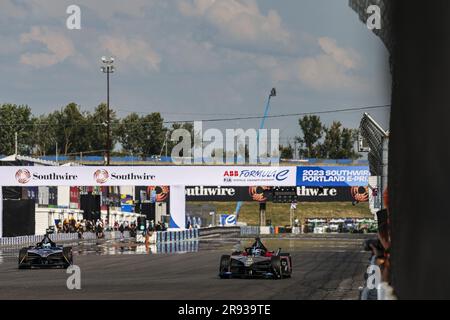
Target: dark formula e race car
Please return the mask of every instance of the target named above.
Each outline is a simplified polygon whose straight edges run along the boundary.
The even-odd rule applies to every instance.
[[[220,261],[219,274],[220,278],[225,279],[235,277],[257,277],[277,279],[288,278],[291,276],[292,270],[292,260],[289,253],[281,253],[281,249],[276,250],[278,252],[268,251],[259,238],[257,238],[251,248],[246,248],[244,252],[238,251],[235,252],[231,255],[223,255]]]
[[[41,242],[34,246],[22,248],[19,253],[18,265],[19,269],[29,269],[34,267],[41,268],[59,267],[66,268],[73,264],[72,247],[57,246],[49,237],[47,233]]]

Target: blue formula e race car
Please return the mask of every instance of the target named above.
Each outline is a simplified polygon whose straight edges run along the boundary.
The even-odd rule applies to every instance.
[[[22,248],[19,253],[18,266],[19,269],[44,268],[53,268],[51,267],[67,268],[74,263],[73,262],[72,247],[65,247],[57,245],[53,242],[47,234],[46,234],[41,242],[33,246]]]
[[[268,251],[266,247],[262,244],[260,238],[256,238],[256,240],[250,248],[246,248],[245,251],[238,251],[234,252],[230,255],[224,255],[221,257],[219,269],[219,277],[223,279],[227,279],[235,277],[248,277],[252,278],[257,277],[264,278],[279,279],[291,277],[292,271],[292,260],[289,253],[281,253],[281,248],[276,251]]]

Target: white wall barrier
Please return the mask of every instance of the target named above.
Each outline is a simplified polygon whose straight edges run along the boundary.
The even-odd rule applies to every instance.
[[[121,235],[120,231],[106,231],[108,232],[104,232],[104,237],[106,240],[110,240],[121,239]],[[130,238],[130,232],[128,231],[124,231],[123,234],[123,238]]]
[[[156,234],[156,243],[161,243],[180,242],[193,240],[197,240],[199,237],[199,229],[185,229],[187,230],[173,231],[157,231]]]
[[[27,235],[29,236],[8,237],[0,238],[0,246],[8,246],[29,245],[33,245],[38,243],[43,240],[43,235]],[[98,238],[95,233],[91,232],[86,232],[82,234],[82,238],[80,240],[78,233],[56,233],[50,235],[50,239],[56,243],[64,241],[90,240],[94,240]],[[105,238],[114,239],[120,239],[120,232],[115,233],[111,235],[111,232],[105,232]],[[129,232],[125,230],[124,234],[124,238],[129,238]]]
[[[91,232],[84,232],[82,235],[82,239],[85,240],[93,240],[97,239],[97,237],[95,233]]]
[[[0,238],[0,246],[7,246],[28,245],[33,245],[43,240],[43,235],[27,235],[29,236],[7,237]],[[59,233],[57,234],[51,234],[50,239],[55,242],[64,241],[73,241],[78,240],[78,233]]]
[[[190,241],[166,242],[164,243],[161,242],[156,244],[156,253],[178,253],[197,252],[199,247],[199,241],[195,241],[198,239],[193,239]]]
[[[241,226],[241,236],[257,236],[261,234],[259,226]]]

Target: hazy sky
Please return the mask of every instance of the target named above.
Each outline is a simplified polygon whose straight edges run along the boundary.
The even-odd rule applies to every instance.
[[[349,7],[347,0],[172,0],[0,0],[0,103],[28,104],[35,114],[47,113],[75,101],[85,110],[91,110],[105,99],[105,75],[100,72],[100,56],[109,55],[115,56],[117,71],[111,78],[111,104],[121,117],[133,111],[144,113],[159,111],[166,120],[174,120],[261,115],[271,88],[276,87],[279,95],[272,101],[271,114],[296,113],[362,106],[390,104],[390,82],[386,51],[380,39],[370,32]],[[299,133],[298,118],[268,119],[266,127],[281,129],[282,143]],[[358,127],[362,112],[352,112],[321,116],[325,123],[337,120],[350,127]],[[66,7],[76,3],[81,9],[81,30],[67,30],[66,25]],[[259,127],[259,119],[207,124],[218,128]],[[370,112],[384,127],[388,125],[388,110]]]

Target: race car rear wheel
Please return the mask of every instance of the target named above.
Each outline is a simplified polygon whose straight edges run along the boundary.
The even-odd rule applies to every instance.
[[[272,269],[274,276],[275,279],[282,279],[283,276],[282,271],[281,260],[279,256],[273,256],[271,259],[271,263]]]
[[[27,249],[25,248],[24,248],[19,251],[18,265],[19,269],[26,269],[30,267],[26,262]]]
[[[65,247],[64,249],[63,247],[64,264],[64,268],[68,268],[69,266],[73,264],[73,259],[72,248],[70,247]]]
[[[231,257],[228,255],[222,255],[221,260],[220,258],[219,276],[221,279],[230,278],[231,264]]]

